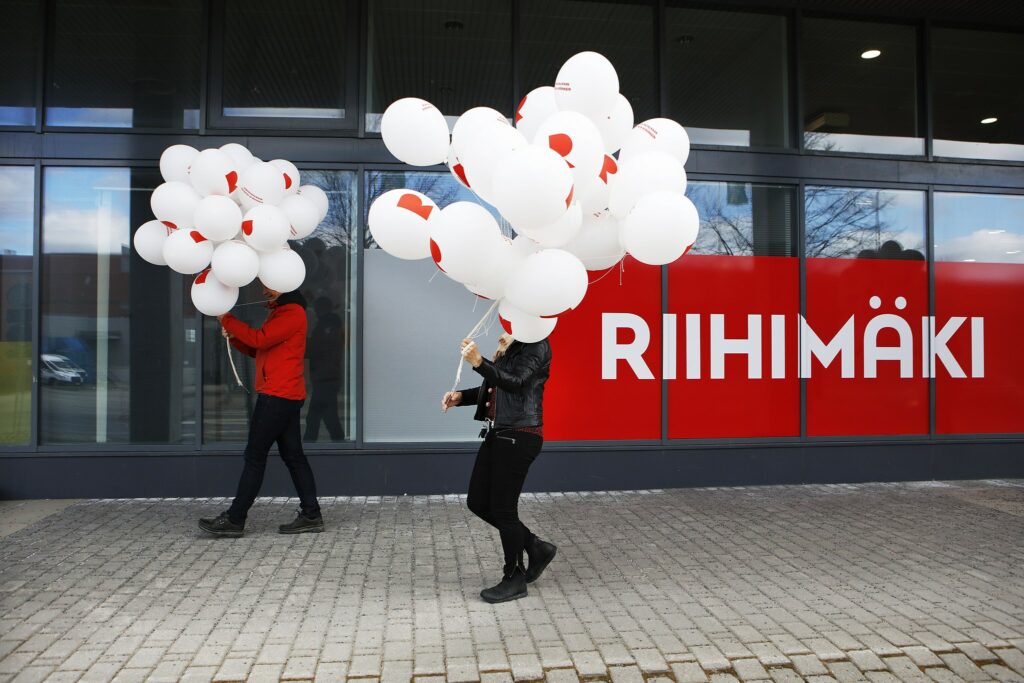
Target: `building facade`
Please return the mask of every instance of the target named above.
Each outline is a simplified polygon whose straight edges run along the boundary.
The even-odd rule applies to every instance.
[[[1024,9],[1009,1],[807,0],[689,2],[684,0],[297,0],[283,5],[262,0],[0,0],[0,254],[0,497],[168,496],[227,495],[233,487],[252,405],[252,365],[238,360],[243,387],[236,383],[216,321],[197,314],[189,297],[190,279],[146,263],[131,251],[132,231],[148,220],[161,150],[177,142],[203,149],[239,141],[262,159],[288,158],[329,195],[331,211],[316,233],[294,246],[306,262],[310,322],[304,436],[323,494],[457,493],[466,484],[478,430],[466,412],[441,415],[438,401],[455,379],[459,341],[485,310],[472,294],[437,274],[432,262],[400,262],[379,251],[365,229],[368,203],[392,187],[414,187],[440,203],[476,199],[443,168],[415,169],[395,162],[379,139],[380,114],[397,97],[423,96],[452,119],[473,106],[492,106],[512,119],[523,94],[553,81],[561,62],[579,50],[597,50],[612,60],[638,122],[663,115],[682,122],[692,139],[688,191],[703,220],[699,240],[688,256],[662,269],[631,261],[592,277],[585,304],[562,318],[552,338],[555,357],[546,405],[546,446],[527,486],[547,490],[1016,476],[1024,475],[1024,372],[1017,331],[1024,309]],[[239,315],[256,324],[263,314],[254,286],[240,295]],[[265,491],[290,491],[283,468],[272,466]]]

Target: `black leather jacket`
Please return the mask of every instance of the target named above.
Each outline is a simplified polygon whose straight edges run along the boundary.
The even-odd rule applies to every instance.
[[[495,427],[510,428],[539,426],[543,425],[543,395],[545,383],[548,379],[552,354],[549,342],[545,339],[540,342],[526,344],[516,341],[511,344],[502,358],[495,362],[486,359],[474,370],[484,378],[483,384],[477,388],[461,390],[460,406],[476,405],[475,420],[487,419],[487,402],[493,394],[488,390],[494,387],[498,388],[495,418]]]

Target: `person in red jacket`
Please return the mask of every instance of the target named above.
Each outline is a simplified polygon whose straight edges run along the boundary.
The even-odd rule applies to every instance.
[[[264,288],[270,312],[262,326],[256,330],[228,313],[219,317],[223,333],[240,352],[255,358],[257,399],[250,424],[248,440],[244,454],[244,466],[235,497],[229,509],[215,518],[200,519],[199,528],[214,535],[238,537],[242,535],[248,511],[258,494],[263,480],[269,450],[275,442],[299,495],[301,506],[297,519],[279,527],[280,533],[322,532],[324,525],[316,495],[314,476],[303,450],[300,423],[300,411],[306,397],[304,362],[307,331],[306,302],[299,292],[281,293]]]

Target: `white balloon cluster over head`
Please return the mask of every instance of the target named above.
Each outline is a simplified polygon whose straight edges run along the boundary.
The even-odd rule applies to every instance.
[[[383,193],[369,208],[369,229],[380,248],[401,259],[432,258],[440,269],[476,295],[500,301],[498,311],[504,329],[522,342],[540,341],[555,329],[557,316],[579,305],[587,292],[587,271],[605,270],[618,264],[627,252],[643,264],[665,265],[681,257],[695,242],[699,225],[697,210],[685,195],[689,139],[682,125],[660,117],[635,125],[630,101],[619,93],[619,79],[611,62],[596,52],[582,52],[571,57],[559,70],[553,86],[542,86],[526,94],[517,108],[513,127],[499,111],[486,107],[471,108],[456,121],[450,135],[444,117],[434,105],[417,98],[404,98],[387,107],[380,126],[385,147],[398,159],[413,166],[446,165],[458,182],[497,209],[519,235],[512,241],[502,234],[490,210],[464,200],[439,209],[430,198],[414,190],[398,189]]]
[[[154,190],[150,203],[155,218],[139,227],[132,239],[137,253],[147,262],[190,275],[198,273],[191,290],[193,302],[200,312],[212,316],[224,314],[236,304],[239,289],[257,278],[267,287],[281,293],[299,288],[306,276],[303,260],[289,248],[288,241],[302,239],[312,234],[328,212],[328,196],[317,186],[300,184],[300,172],[292,162],[281,158],[264,163],[241,144],[231,143],[200,151],[182,143],[167,148],[160,157],[160,171],[165,182]]]

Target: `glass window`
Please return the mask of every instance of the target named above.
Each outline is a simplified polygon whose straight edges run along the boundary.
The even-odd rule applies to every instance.
[[[318,186],[326,192],[329,200],[328,214],[312,236],[290,244],[301,255],[306,266],[306,278],[300,290],[307,302],[308,335],[306,353],[307,399],[302,409],[305,443],[335,443],[354,440],[355,430],[355,339],[355,271],[357,210],[356,173],[348,171],[301,170],[301,182]],[[245,442],[256,396],[237,386],[216,318],[204,317],[203,429],[205,442]],[[254,327],[259,327],[267,316],[259,280],[240,291],[238,304],[232,313]],[[251,391],[254,386],[255,367],[252,360],[232,350],[234,362],[243,383]]]
[[[929,391],[921,333],[921,320],[929,315],[928,266],[924,254],[926,194],[921,191],[826,187],[806,187],[805,203],[806,259],[806,324],[800,330],[801,372],[807,387],[807,434],[815,436],[927,434],[930,420]]]
[[[196,413],[196,331],[187,278],[141,260],[131,247],[132,229],[152,219],[149,196],[161,180],[156,169],[49,167],[43,178],[41,333],[39,364],[41,443],[185,443],[194,442]]]
[[[933,364],[936,389],[936,431],[946,434],[1024,433],[1024,412],[1020,408],[1024,391],[1024,365],[1020,361],[1021,302],[1024,298],[1024,196],[938,192],[934,194],[936,347],[941,342]]]
[[[350,2],[334,0],[295,0],[286,4],[265,0],[225,1],[223,23],[223,86],[219,111],[223,117],[220,122],[231,126],[256,127],[286,119],[288,127],[344,128],[354,126],[353,105],[357,89],[350,72],[355,55],[354,16]]]
[[[795,248],[792,240],[796,192],[794,187],[745,183],[693,181],[687,184],[687,195],[697,208],[701,219],[701,228],[696,242],[690,253],[709,255],[768,256],[795,256]]]
[[[918,191],[816,186],[807,186],[805,197],[805,220],[806,254],[809,258],[819,257],[842,258],[871,258],[917,260],[925,260],[924,194]]]
[[[1024,34],[987,32],[956,29],[935,28],[932,32],[932,63],[934,154],[940,156],[967,157],[1024,161]]]
[[[0,167],[0,444],[27,444],[31,438],[32,322],[34,203],[34,167]]]
[[[459,344],[465,333],[472,329],[490,305],[469,292],[465,287],[442,275],[431,259],[409,261],[396,259],[377,247],[366,230],[364,257],[365,287],[365,308],[363,338],[363,373],[372,380],[364,382],[364,425],[366,441],[457,441],[474,439],[478,432],[471,410],[461,410],[442,415],[438,408],[440,396],[451,388],[460,359]],[[368,171],[365,179],[367,204],[390,189],[407,188],[422,192],[443,208],[454,201],[482,202],[447,173]],[[477,342],[483,350],[495,348],[501,329],[493,329]],[[463,386],[471,386],[477,375],[463,371]],[[505,235],[513,235],[508,225],[499,219]],[[497,212],[483,204],[498,218]]]
[[[654,11],[650,2],[603,2],[591,0],[523,0],[520,5],[521,41],[521,74],[520,83],[523,95],[536,87],[553,84],[560,67],[568,58],[581,51],[596,51],[608,58],[617,70],[621,93],[631,102],[636,123],[659,115],[655,60]]]
[[[784,16],[688,8],[668,7],[666,11],[666,58],[667,116],[681,122],[686,128],[693,144],[747,146],[784,146],[788,144],[788,73],[786,20]]]
[[[386,0],[371,0],[370,8],[368,95],[369,111],[366,116],[367,131],[379,132],[382,113],[394,100],[404,97],[420,97],[434,104],[448,117],[450,124],[465,111],[475,106],[489,106],[511,117],[513,98],[511,76],[511,5],[506,2],[481,3],[470,0],[446,0],[442,2]]]
[[[909,25],[880,24],[856,21],[807,18],[803,21],[802,49],[804,146],[811,150],[920,155],[924,154],[924,140],[920,137],[917,89],[917,51],[916,28]]]
[[[32,0],[0,0],[0,16],[4,17],[0,25],[0,125],[19,126],[30,126],[36,123],[36,53],[40,32],[40,11],[42,3]]]
[[[54,3],[53,34],[46,94],[46,123],[51,126],[126,128],[194,129],[199,127],[199,87],[204,37],[203,3],[199,0],[152,0],[117,3],[87,0]]]

